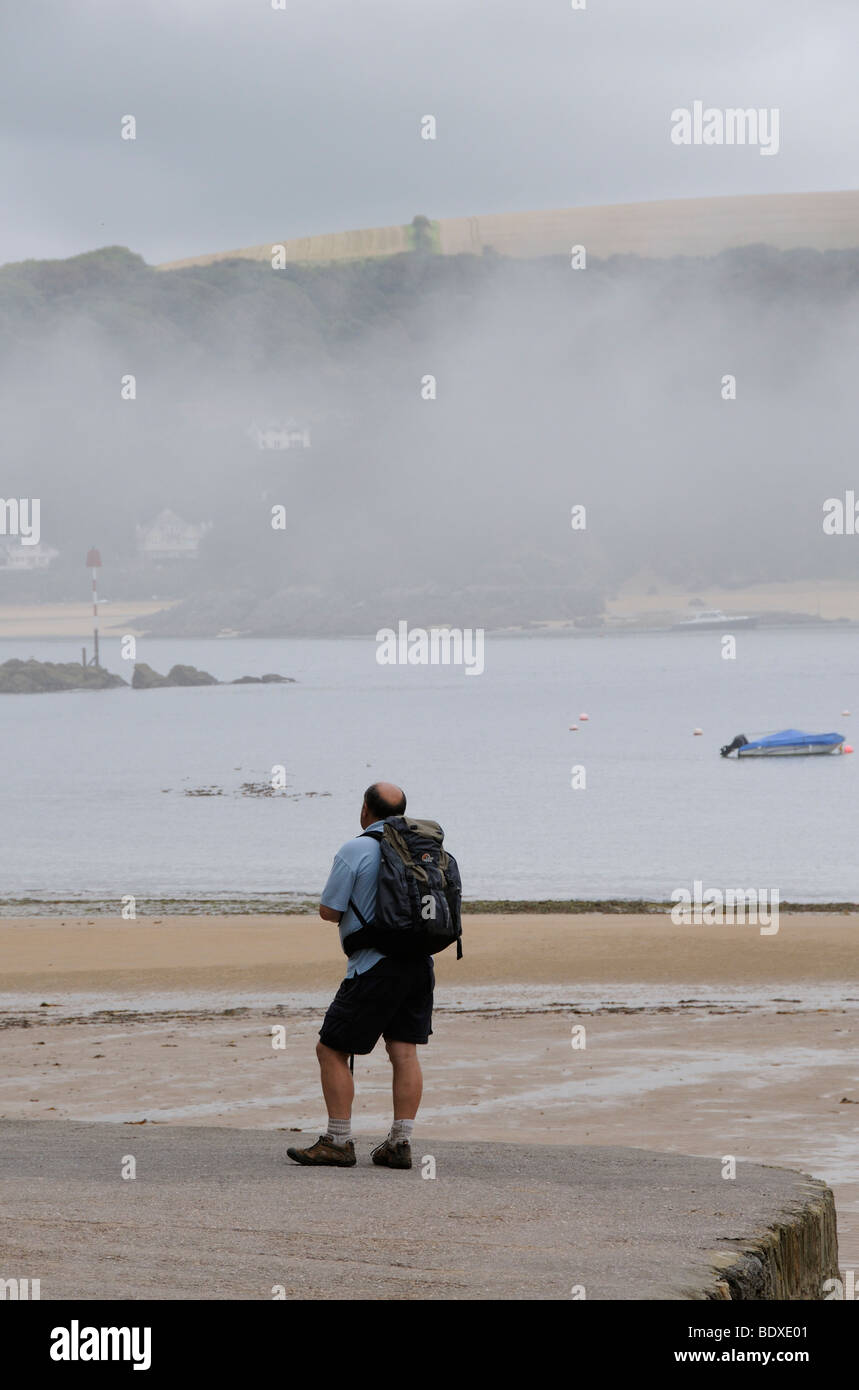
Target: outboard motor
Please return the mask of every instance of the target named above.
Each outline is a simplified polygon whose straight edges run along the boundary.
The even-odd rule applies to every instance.
[[[722,757],[727,757],[731,753],[748,743],[746,736],[742,734],[738,734],[730,744],[722,746],[720,751]]]

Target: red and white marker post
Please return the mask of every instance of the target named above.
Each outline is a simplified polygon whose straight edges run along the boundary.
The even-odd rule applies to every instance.
[[[87,552],[86,566],[91,569],[92,579],[93,612],[94,626],[94,652],[93,663],[95,667],[99,667],[99,640],[98,617],[97,576],[96,570],[102,566],[99,550],[92,548]]]

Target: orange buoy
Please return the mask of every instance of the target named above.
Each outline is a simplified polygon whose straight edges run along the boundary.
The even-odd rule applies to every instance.
[[[852,746],[848,744],[844,744],[841,751],[845,754],[851,754],[855,751]]]
[[[569,730],[572,731],[578,731],[579,726],[575,724],[570,726],[569,725]]]
[[[584,722],[588,721],[589,717],[587,713],[581,713],[579,717],[580,721]]]
[[[693,731],[693,736],[701,736],[703,732],[701,728],[697,727]]]

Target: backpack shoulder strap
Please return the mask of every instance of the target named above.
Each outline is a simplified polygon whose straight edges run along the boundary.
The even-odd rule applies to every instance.
[[[352,898],[350,898],[347,909],[351,908],[363,928],[366,928],[372,925],[363,915]],[[352,933],[349,935],[353,935],[356,933]],[[345,939],[348,940],[349,936]]]
[[[363,928],[367,928],[372,925],[363,915],[351,896],[347,908],[351,908]],[[357,838],[372,838],[380,843],[383,838],[383,832],[375,831],[365,831]]]

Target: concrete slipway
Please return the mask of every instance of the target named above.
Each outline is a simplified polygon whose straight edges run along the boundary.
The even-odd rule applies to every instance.
[[[358,1166],[350,1170],[301,1168],[285,1158],[286,1145],[315,1139],[284,1131],[37,1121],[0,1121],[0,1278],[40,1278],[42,1299],[291,1299],[564,1300],[583,1295],[588,1299],[818,1299],[824,1279],[838,1274],[834,1201],[825,1184],[792,1170],[741,1162],[734,1180],[723,1178],[721,1161],[629,1148],[438,1142],[419,1137],[411,1172],[375,1169],[368,1148],[382,1136],[357,1140]]]

